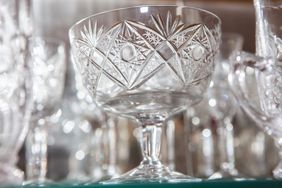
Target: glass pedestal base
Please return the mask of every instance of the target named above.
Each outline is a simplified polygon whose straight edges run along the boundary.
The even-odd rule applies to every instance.
[[[237,169],[233,168],[235,169],[221,170],[213,174],[208,178],[209,180],[218,179],[224,179],[224,178],[228,179],[232,179],[238,181],[249,179],[250,179],[252,178],[247,178],[241,174],[239,173],[238,173]]]
[[[169,170],[169,168],[161,164],[155,165],[157,164],[144,164],[144,162],[142,162],[139,166],[128,172],[116,178],[113,178],[109,180],[101,182],[103,184],[120,184],[118,183],[127,184],[131,184],[145,182],[157,182],[161,183],[166,182],[174,183],[183,182],[201,181],[201,179],[195,178],[182,174],[181,173]]]
[[[31,179],[24,182],[23,185],[28,186],[42,187],[47,186],[45,187],[57,185],[57,183],[49,179],[45,178],[40,178],[38,179]]]
[[[273,175],[275,179],[282,179],[282,161],[280,161],[278,165],[273,171]]]
[[[8,185],[22,185],[23,181],[24,173],[19,169],[14,166],[5,164],[0,164],[0,184],[1,186]]]

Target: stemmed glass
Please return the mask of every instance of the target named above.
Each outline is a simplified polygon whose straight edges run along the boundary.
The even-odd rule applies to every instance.
[[[187,163],[193,163],[188,170],[190,172],[194,172],[199,177],[209,177],[209,179],[213,179],[231,177],[238,177],[238,172],[235,167],[235,159],[234,144],[232,119],[237,110],[237,106],[230,90],[227,79],[226,80],[228,74],[230,65],[229,58],[232,52],[238,51],[242,49],[243,40],[242,36],[236,33],[223,33],[221,38],[220,53],[218,62],[216,65],[214,74],[206,95],[205,95],[203,100],[198,104],[189,108],[185,114],[186,134],[189,139],[187,147],[188,148],[187,159]],[[219,170],[215,173],[215,163],[219,163]],[[217,135],[216,140],[213,133],[215,133],[215,131]],[[218,152],[215,153],[216,148]]]
[[[281,81],[282,45],[282,34],[281,30],[282,24],[281,20],[282,12],[282,0],[270,1],[254,0],[254,4],[256,9],[256,16],[257,20],[256,27],[257,31],[256,33],[257,47],[256,51],[259,56],[242,52],[233,56],[234,63],[233,68],[229,76],[229,81],[236,97],[241,105],[248,115],[254,119],[257,123],[265,132],[273,137],[280,152],[281,161],[282,157],[282,133],[281,122],[282,124],[281,107],[282,100],[281,93]],[[246,72],[248,67],[253,67],[256,71],[256,78],[257,86],[255,91],[249,89],[248,81],[246,78]],[[282,178],[282,160],[279,164],[276,169],[274,169],[273,174],[275,178]],[[251,97],[255,92],[257,97]]]
[[[212,179],[232,177],[234,178],[239,177],[239,173],[235,166],[234,135],[234,130],[232,121],[237,109],[236,101],[229,87],[228,82],[226,79],[230,68],[230,64],[229,59],[232,53],[237,51],[242,50],[243,40],[242,36],[238,34],[234,33],[223,33],[222,38],[222,42],[220,48],[220,54],[219,63],[217,64],[212,83],[208,91],[208,106],[210,110],[210,113],[214,119],[217,125],[218,142],[219,162],[219,171],[214,173],[214,174],[208,178]]]
[[[84,119],[88,121],[92,124],[93,138],[92,142],[90,147],[96,148],[91,153],[93,156],[91,160],[92,165],[95,169],[91,169],[91,179],[88,178],[87,183],[91,183],[96,182],[103,179],[104,180],[109,179],[114,176],[117,176],[119,170],[116,163],[117,159],[117,152],[116,150],[117,146],[116,139],[117,135],[116,126],[116,118],[110,115],[105,113],[101,108],[94,103],[92,98],[84,87],[81,75],[77,74],[75,76],[76,91],[77,90],[76,96],[78,100],[76,103],[73,103],[73,110],[79,117]],[[101,155],[104,157],[97,157],[97,155]],[[76,69],[75,65],[73,68]]]
[[[14,0],[6,1],[0,0],[0,59],[1,63],[0,68],[0,186],[21,185],[23,180],[23,172],[16,167],[18,152],[21,147],[26,135],[28,128],[28,121],[30,114],[30,93],[28,89],[30,86],[29,71],[29,67],[26,61],[28,55],[27,51],[29,43],[27,39],[31,34],[32,27],[30,9],[31,2],[28,0]]]
[[[171,171],[159,161],[162,128],[163,122],[172,115],[185,109],[201,100],[202,96],[209,84],[218,52],[220,37],[220,27],[221,23],[218,17],[207,11],[188,7],[170,6],[142,6],[116,10],[94,15],[84,19],[75,24],[69,31],[73,57],[87,89],[98,105],[102,106],[104,110],[134,119],[142,129],[142,138],[141,145],[143,160],[138,167],[117,178],[107,181],[106,183],[123,183],[144,181],[163,182],[191,181],[190,177]]]
[[[47,155],[48,117],[54,113],[60,103],[63,92],[66,66],[64,43],[58,39],[54,39],[43,37],[34,37],[31,41],[30,51],[32,59],[30,59],[32,80],[32,96],[33,106],[29,132],[26,141],[26,172],[27,180],[24,184],[39,183],[43,183],[46,181],[47,165]]]
[[[215,161],[216,155],[215,157],[216,151],[215,153],[216,143],[215,134],[216,124],[210,113],[208,106],[209,101],[206,94],[202,101],[196,105],[191,107],[187,109],[186,113],[184,114],[185,136],[185,145],[187,150],[185,154],[187,167],[187,174],[202,178],[207,178],[211,176],[215,171]]]

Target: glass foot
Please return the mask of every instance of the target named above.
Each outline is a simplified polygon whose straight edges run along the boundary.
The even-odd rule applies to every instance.
[[[74,183],[80,183],[78,184],[83,183],[90,181],[90,177],[83,173],[72,173],[74,174],[69,174],[66,179],[68,183],[69,182]]]
[[[34,186],[38,187],[36,186],[40,187],[38,186],[42,187],[46,187],[44,186],[49,187],[51,185],[56,185],[56,183],[54,181],[44,178],[40,179],[34,179],[28,180],[23,183],[24,186]]]
[[[22,185],[23,181],[23,179],[24,173],[19,169],[13,166],[8,165],[4,164],[5,165],[0,164],[0,184],[1,186],[12,185]]]
[[[157,165],[149,164],[143,165],[145,164],[140,165],[134,169],[116,178],[113,178],[109,180],[100,182],[103,184],[120,184],[118,183],[127,184],[135,183],[150,182],[168,182],[173,183],[182,182],[201,181],[201,179],[191,177],[177,172],[171,171],[170,172],[169,168],[161,164]]]
[[[208,179],[218,179],[227,178],[227,179],[229,178],[235,180],[240,180],[245,179],[243,175],[242,177],[242,175],[238,173],[237,169],[230,169],[228,170],[223,170],[216,172],[209,177]]]
[[[275,179],[282,179],[282,161],[281,162],[280,161],[278,165],[273,171],[273,175]]]

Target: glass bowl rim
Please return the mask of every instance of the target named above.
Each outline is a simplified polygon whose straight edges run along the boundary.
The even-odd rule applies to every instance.
[[[175,5],[140,5],[136,6],[132,6],[120,8],[108,10],[93,14],[89,16],[83,18],[75,22],[69,29],[69,37],[71,32],[75,27],[79,25],[85,21],[90,19],[93,17],[113,12],[120,11],[128,9],[135,9],[145,7],[168,7],[183,8],[181,9],[186,8],[192,10],[194,10],[205,13],[212,16],[218,21],[218,25],[221,26],[222,22],[220,18],[214,13],[212,12],[201,8],[189,6]]]

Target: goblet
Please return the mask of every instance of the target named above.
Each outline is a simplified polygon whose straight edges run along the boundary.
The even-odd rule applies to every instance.
[[[187,150],[185,154],[187,166],[187,174],[202,178],[207,178],[211,176],[215,171],[216,145],[215,132],[216,126],[216,122],[210,114],[210,110],[208,106],[208,101],[209,103],[208,97],[205,96],[202,101],[198,104],[192,107],[188,108],[185,114],[184,114],[185,134],[186,143],[185,144]]]
[[[1,63],[0,68],[0,186],[21,185],[23,180],[23,172],[16,167],[18,151],[21,147],[27,133],[28,121],[30,113],[30,93],[28,89],[30,85],[29,78],[29,68],[26,60],[28,56],[27,54],[28,44],[27,38],[31,33],[31,25],[29,21],[31,20],[29,8],[30,2],[29,0],[25,0],[21,1],[17,0],[6,1],[0,0],[0,59]]]
[[[281,30],[282,24],[281,20],[282,12],[282,0],[274,1],[267,1],[255,0],[256,15],[257,21],[257,33],[256,37],[257,41],[257,54],[261,56],[261,57],[242,52],[233,56],[234,63],[233,68],[229,76],[229,80],[235,95],[243,108],[249,116],[253,118],[264,131],[273,137],[280,152],[280,158],[282,159],[282,130],[281,125],[282,121],[281,110],[282,99],[281,94],[281,81],[282,45],[282,34]],[[248,80],[246,80],[246,72],[248,67],[256,68],[257,97],[250,97],[255,92],[249,89]],[[282,178],[282,160],[279,164],[273,172],[275,178]]]
[[[27,180],[26,184],[33,183],[44,183],[46,179],[47,167],[47,143],[48,129],[47,125],[48,117],[54,113],[57,110],[60,103],[64,87],[65,71],[66,65],[64,44],[61,40],[42,37],[35,37],[31,42],[30,52],[32,57],[30,60],[32,81],[32,100],[33,104],[29,132],[26,141],[26,164]]]
[[[23,172],[16,168],[17,157],[17,153],[19,150],[25,137],[27,131],[27,125],[25,121],[26,108],[25,108],[27,100],[23,95],[26,92],[24,86],[24,80],[20,79],[24,76],[25,68],[15,65],[10,67],[6,70],[0,73],[0,78],[1,82],[0,86],[1,90],[0,94],[1,98],[0,103],[0,120],[1,124],[0,128],[0,141],[1,145],[0,150],[0,181],[1,185],[12,184],[21,184],[23,180]]]
[[[78,100],[77,105],[73,106],[73,110],[79,116],[88,121],[92,124],[93,137],[90,146],[93,148],[89,155],[93,157],[90,157],[90,162],[93,169],[90,169],[91,173],[91,179],[87,183],[91,183],[96,182],[103,179],[104,180],[108,179],[119,174],[119,170],[116,163],[118,155],[117,146],[117,139],[118,133],[116,127],[117,119],[111,115],[107,114],[99,107],[94,103],[92,98],[84,87],[81,75],[77,74],[76,73],[75,78],[76,88],[77,92],[76,96]],[[101,155],[104,157],[97,157]],[[123,127],[126,129],[126,126]]]
[[[221,21],[217,16],[207,11],[189,7],[171,6],[142,6],[115,10],[91,16],[78,22],[70,29],[69,34],[74,60],[82,77],[85,86],[97,104],[101,106],[104,110],[134,119],[142,129],[142,138],[141,145],[143,160],[138,167],[117,178],[108,181],[108,183],[151,181],[164,182],[174,182],[184,180],[189,180],[189,177],[170,170],[160,162],[159,158],[161,146],[162,123],[170,116],[183,110],[201,100],[202,96],[209,84],[214,67],[214,62],[219,51],[220,31]]]
[[[231,54],[242,49],[243,39],[241,35],[234,33],[223,33],[222,38],[222,42],[220,48],[220,61],[217,65],[215,71],[212,83],[208,91],[208,106],[211,114],[218,125],[217,129],[218,139],[219,163],[220,169],[211,176],[210,175],[210,179],[225,178],[239,178],[240,176],[235,166],[234,136],[233,125],[232,121],[237,110],[237,105],[233,95],[228,84],[227,78],[230,67],[229,56],[230,58]]]
[[[188,151],[187,156],[187,162],[190,162],[192,157],[195,169],[191,168],[187,171],[195,171],[198,177],[208,177],[210,179],[238,177],[238,172],[235,167],[235,154],[234,149],[233,126],[232,121],[237,109],[237,106],[233,97],[226,79],[228,74],[230,65],[229,58],[233,51],[241,50],[243,42],[243,39],[241,35],[234,33],[223,33],[220,48],[220,56],[219,61],[216,66],[210,86],[203,100],[198,104],[190,108],[185,115],[185,124],[187,124],[187,137],[191,138],[187,144]],[[219,170],[215,173],[215,160],[216,158],[219,165]],[[218,149],[217,157],[215,157],[215,149]],[[216,132],[217,134],[217,140],[212,133]]]

